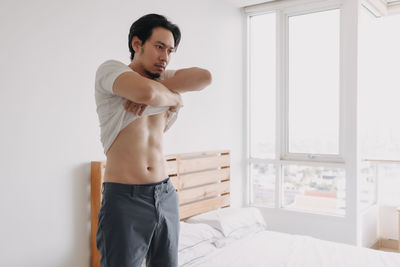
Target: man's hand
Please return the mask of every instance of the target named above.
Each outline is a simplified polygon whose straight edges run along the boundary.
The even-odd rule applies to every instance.
[[[148,105],[144,104],[136,103],[132,101],[128,100],[126,100],[123,105],[124,105],[124,107],[127,112],[131,112],[135,114],[136,115],[141,116]],[[178,112],[181,107],[183,107],[183,102],[180,94],[178,93],[172,93],[176,96],[177,104],[174,106],[170,106],[169,111],[174,112]]]
[[[128,100],[123,104],[125,109],[127,112],[131,112],[135,114],[136,115],[141,116],[148,105],[144,104],[141,104],[133,102],[129,100]]]

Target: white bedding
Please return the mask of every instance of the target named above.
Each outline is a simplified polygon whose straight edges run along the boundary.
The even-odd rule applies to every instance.
[[[180,266],[189,267],[195,266],[204,267],[259,267],[263,266],[280,267],[390,267],[396,267],[400,266],[400,254],[389,252],[378,251],[366,248],[361,248],[349,245],[316,239],[311,237],[297,235],[293,235],[270,231],[263,231],[232,242],[221,248],[216,248],[210,253],[203,257],[199,258]]]

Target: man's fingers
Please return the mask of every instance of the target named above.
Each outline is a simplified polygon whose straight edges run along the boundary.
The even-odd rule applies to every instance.
[[[147,106],[146,104],[139,104],[128,100],[123,104],[125,109],[126,110],[135,114],[140,116],[142,115],[144,111]]]
[[[129,106],[129,110],[130,112],[134,112],[136,108],[137,104],[132,102],[131,102]]]
[[[177,112],[184,106],[182,105],[177,105],[175,106],[170,106],[169,111],[173,112]]]
[[[148,106],[146,104],[142,104],[139,110],[139,111],[138,115],[141,116],[146,108]]]
[[[134,113],[135,115],[139,115],[141,108],[142,105],[140,104],[136,104],[134,108],[133,114]]]
[[[136,104],[132,104],[130,108],[130,111],[135,114],[136,114],[137,106]]]
[[[133,103],[129,100],[128,100],[123,103],[125,104],[123,104],[125,109],[128,109],[130,105],[131,104]]]

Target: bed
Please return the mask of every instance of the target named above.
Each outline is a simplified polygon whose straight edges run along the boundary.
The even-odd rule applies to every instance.
[[[230,207],[230,152],[225,150],[170,155],[166,156],[167,167],[169,176],[179,196],[180,213],[179,266],[186,267],[196,266],[203,267],[245,266],[302,267],[336,267],[400,266],[400,254],[392,252],[385,252],[322,240],[306,236],[281,233],[268,230],[267,223],[258,209],[254,207],[245,207],[237,208]],[[100,208],[102,179],[106,162],[91,162],[91,267],[100,267],[100,257],[96,247],[97,217]]]

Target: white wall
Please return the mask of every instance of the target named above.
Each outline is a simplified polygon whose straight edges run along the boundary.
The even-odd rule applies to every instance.
[[[361,242],[361,246],[366,247],[372,247],[379,239],[379,229],[378,231],[379,225],[378,219],[379,215],[379,207],[378,205],[374,205],[363,211],[361,217],[361,236],[362,240]]]
[[[365,211],[362,216],[362,246],[366,247],[370,247],[376,243],[380,239],[389,239],[398,240],[399,234],[399,218],[397,210],[397,207],[382,205],[377,204],[372,206]]]
[[[346,243],[355,245],[355,235],[353,222],[347,219],[333,216],[328,216],[320,214],[305,213],[298,211],[299,212],[282,209],[273,209],[261,208],[269,230],[274,231],[284,232],[292,234],[307,235],[320,239],[343,243]]]
[[[1,181],[0,192],[0,212],[1,216],[0,239],[0,266],[81,267],[89,265],[89,162],[93,160],[104,160],[99,134],[98,119],[95,111],[94,92],[94,76],[97,66],[106,59],[114,58],[129,64],[129,55],[127,38],[130,25],[137,18],[147,13],[162,13],[180,26],[183,35],[181,44],[170,66],[174,68],[197,66],[208,68],[213,73],[213,85],[201,92],[197,92],[183,97],[185,105],[176,123],[165,136],[165,154],[221,149],[230,149],[232,156],[232,201],[234,206],[241,204],[243,137],[242,130],[243,66],[242,16],[238,8],[226,2],[212,0],[122,1],[21,1],[1,0],[0,5],[0,73],[0,112],[2,127],[0,142]]]
[[[397,210],[397,207],[394,207],[385,205],[381,205],[380,207],[379,205],[379,218],[378,233],[380,238],[385,239],[391,239],[398,240],[399,236],[399,218]]]

